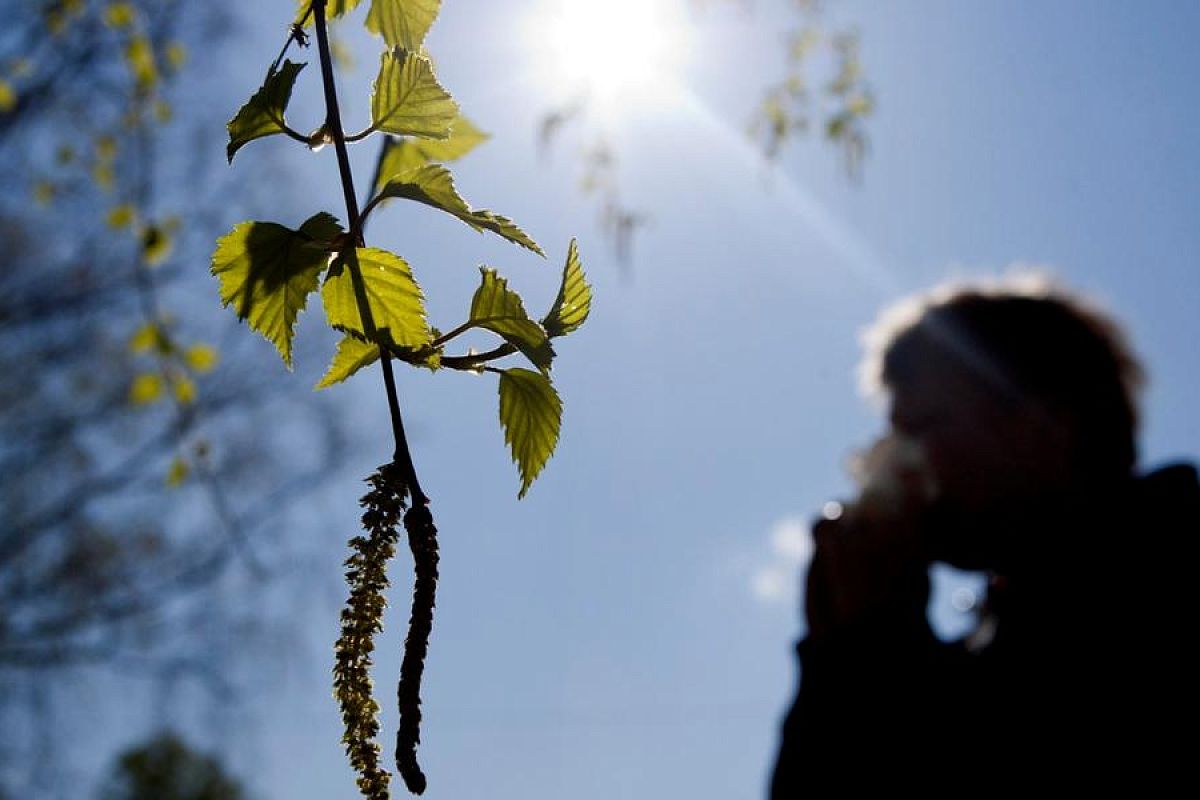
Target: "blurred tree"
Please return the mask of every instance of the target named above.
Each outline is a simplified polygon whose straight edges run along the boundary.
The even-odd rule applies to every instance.
[[[263,616],[251,599],[275,570],[286,569],[288,552],[262,523],[278,520],[286,497],[322,477],[343,451],[340,431],[318,397],[292,383],[265,380],[256,350],[221,349],[193,332],[238,327],[205,304],[187,303],[187,292],[210,299],[207,253],[231,210],[189,139],[205,119],[194,79],[181,97],[178,79],[191,47],[213,52],[224,29],[221,5],[172,1],[0,0],[5,25],[0,39],[0,230],[6,258],[0,277],[0,722],[8,732],[0,745],[0,791],[31,798],[36,781],[54,773],[66,741],[45,733],[58,695],[96,666],[164,681],[193,680],[222,695],[230,690],[226,661],[246,649],[245,630]],[[306,430],[302,448],[289,441],[281,419],[293,419]],[[271,547],[270,571],[256,554]]]
[[[774,161],[799,137],[817,128],[828,142],[840,148],[847,172],[853,177],[859,176],[867,148],[866,120],[874,110],[874,94],[864,74],[859,52],[859,36],[854,30],[832,27],[824,20],[822,4],[816,0],[790,0],[791,18],[785,37],[785,68],[783,77],[769,85],[750,125],[749,134],[761,146],[766,157]]]
[[[99,796],[100,800],[242,800],[245,796],[238,783],[225,774],[219,761],[213,757],[195,751],[174,734],[169,732],[161,734],[143,745],[130,749],[120,756]]]

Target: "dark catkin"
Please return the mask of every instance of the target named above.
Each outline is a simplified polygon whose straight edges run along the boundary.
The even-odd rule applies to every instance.
[[[346,561],[346,580],[350,587],[349,597],[341,615],[341,634],[335,647],[334,692],[341,709],[345,731],[343,740],[350,763],[359,775],[357,782],[362,795],[370,800],[388,800],[389,773],[379,766],[378,719],[379,706],[373,698],[370,671],[375,634],[381,631],[385,603],[384,592],[388,586],[386,566],[395,553],[399,523],[405,508],[406,487],[396,464],[387,464],[366,480],[371,489],[359,501],[365,510],[361,519],[366,535],[355,536],[349,543],[353,553]]]
[[[439,560],[436,531],[430,511],[425,505],[415,505],[403,518],[414,560],[415,580],[411,613],[397,693],[400,719],[395,757],[398,770],[410,792],[418,795],[424,793],[426,778],[417,762],[416,749],[420,741],[421,708],[420,689],[433,618]]]

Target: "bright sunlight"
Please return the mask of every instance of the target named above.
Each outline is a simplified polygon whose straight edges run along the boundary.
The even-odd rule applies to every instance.
[[[542,0],[533,15],[529,33],[539,55],[537,69],[552,92],[573,94],[584,92],[598,100],[619,100],[659,96],[679,83],[686,56],[688,20],[681,0]]]

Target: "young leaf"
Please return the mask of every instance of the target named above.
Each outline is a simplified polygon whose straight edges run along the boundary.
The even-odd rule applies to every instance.
[[[591,289],[586,281],[578,251],[576,240],[572,239],[570,243],[559,292],[553,306],[541,323],[550,337],[563,336],[576,330],[585,322],[590,312]]]
[[[444,139],[450,135],[450,127],[458,112],[457,104],[436,79],[430,61],[421,55],[399,48],[386,51],[381,58],[381,67],[374,85],[371,106],[373,129],[395,134]]]
[[[149,266],[157,266],[163,263],[170,255],[173,249],[173,241],[169,231],[166,227],[157,225],[149,225],[142,232],[142,259]]]
[[[499,382],[499,414],[506,441],[521,475],[522,485],[518,498],[523,497],[553,453],[557,443],[561,424],[562,404],[549,379],[542,374],[525,369],[515,368],[502,371]]]
[[[379,346],[372,342],[363,341],[347,334],[339,343],[332,362],[325,375],[316,386],[317,390],[329,387],[345,380],[360,369],[373,363],[379,358],[380,352]]]
[[[507,282],[493,270],[481,267],[482,281],[472,300],[469,321],[473,327],[480,327],[498,334],[524,354],[536,366],[544,372],[548,371],[555,355],[544,330],[526,314],[520,296],[507,287]]]
[[[366,21],[366,27],[373,33],[381,34],[390,47],[401,47],[410,51],[418,51],[427,33],[438,14],[441,0],[373,0]]]
[[[127,203],[115,206],[111,208],[106,217],[106,221],[109,227],[116,229],[120,229],[130,225],[136,220],[136,211],[132,205]]]
[[[172,390],[179,404],[186,406],[195,402],[197,392],[195,384],[191,379],[184,375],[177,375],[172,378],[171,384]]]
[[[148,352],[153,349],[160,347],[165,337],[156,323],[148,322],[140,326],[129,339],[129,348],[132,353],[137,354]]]
[[[345,232],[336,218],[327,212],[319,212],[308,219],[301,225],[300,232],[315,245],[322,245],[327,252],[331,250],[334,239]]]
[[[283,132],[284,128],[284,116],[296,78],[305,65],[285,61],[278,71],[269,71],[263,84],[227,125],[230,139],[227,149],[227,157],[230,163],[237,150],[247,143],[255,139]]]
[[[519,228],[512,220],[489,211],[472,209],[457,192],[450,171],[440,164],[427,164],[409,172],[394,176],[387,181],[379,192],[378,199],[401,198],[417,201],[442,210],[461,220],[477,231],[489,230],[504,238],[538,254],[544,256],[540,246]]]
[[[103,18],[106,25],[113,28],[124,28],[133,25],[136,20],[136,12],[132,5],[128,2],[112,2],[105,8]]]
[[[161,398],[163,389],[163,380],[158,374],[148,372],[137,375],[132,382],[128,395],[130,403],[134,405],[146,405],[154,402]]]
[[[201,374],[206,374],[216,368],[219,358],[217,350],[212,346],[205,344],[195,344],[188,348],[184,355],[185,362],[192,371]]]
[[[432,337],[426,319],[422,293],[412,275],[409,265],[401,258],[385,250],[374,248],[357,248],[354,253],[362,280],[362,290],[371,315],[374,331],[368,330],[360,315],[357,293],[352,273],[349,253],[343,253],[333,262],[322,290],[322,297],[328,322],[334,328],[366,340],[380,338],[402,347],[419,347],[429,343]]]
[[[291,344],[296,318],[305,305],[309,294],[317,289],[319,276],[328,264],[330,240],[342,231],[331,215],[322,212],[308,219],[298,232],[273,222],[243,222],[219,240],[212,259],[212,273],[219,279],[222,304],[227,306],[235,302],[237,315],[275,345],[287,366],[291,367]]]
[[[128,42],[125,53],[127,66],[139,89],[147,89],[157,81],[158,74],[153,47],[148,39],[143,36],[136,36]]]
[[[176,456],[172,461],[165,478],[167,486],[171,488],[176,488],[183,484],[189,475],[190,469],[188,464],[183,458]]]
[[[375,189],[381,188],[390,177],[407,172],[430,162],[447,162],[462,158],[490,137],[460,113],[451,124],[450,136],[443,140],[386,137],[378,170],[379,182]]]
[[[168,46],[166,52],[166,59],[171,69],[177,71],[181,69],[187,60],[188,52],[187,47],[180,42],[171,42]]]
[[[15,109],[18,103],[18,95],[11,83],[0,77],[0,113],[8,113]]]

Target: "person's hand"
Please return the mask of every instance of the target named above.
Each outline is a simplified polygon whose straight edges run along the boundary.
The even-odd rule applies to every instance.
[[[881,622],[898,626],[919,625],[924,619],[929,590],[927,549],[922,521],[936,490],[926,469],[920,447],[914,442],[893,436],[879,441],[855,462],[855,476],[861,484],[860,498],[817,521],[813,526],[814,554],[808,571],[805,606],[810,638],[821,638],[837,630],[869,622]]]
[[[880,622],[902,626],[920,623],[924,618],[929,592],[926,557],[917,524],[892,519],[888,525],[876,525],[821,518],[813,527],[814,553],[807,575],[805,608],[810,638],[822,638],[832,632],[865,623]]]

